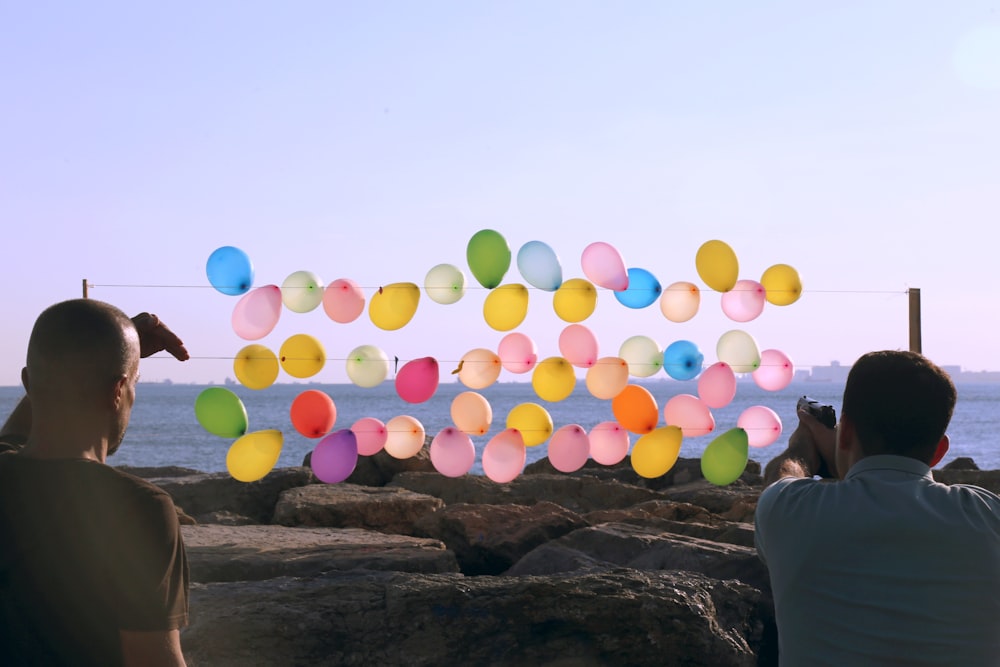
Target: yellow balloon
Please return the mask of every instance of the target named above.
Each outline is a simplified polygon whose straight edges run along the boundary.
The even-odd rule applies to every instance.
[[[280,431],[271,429],[252,432],[244,435],[235,441],[229,448],[226,459],[227,468],[231,476],[238,481],[245,482],[252,482],[262,479],[273,469],[277,462],[282,449],[283,436]]]
[[[798,272],[792,267],[786,264],[776,264],[765,270],[760,281],[765,290],[766,300],[771,303],[779,306],[790,305],[800,298],[802,290],[802,284]]]
[[[711,240],[704,243],[696,253],[696,268],[700,277],[711,289],[721,292],[726,292],[732,289],[737,282],[739,269],[738,261],[735,253],[729,245],[719,240]]]
[[[583,321],[592,315],[596,307],[597,293],[593,283],[585,279],[575,278],[563,282],[553,295],[553,308],[558,317],[567,322],[574,323]]]
[[[308,334],[296,334],[285,340],[279,351],[281,365],[285,372],[294,377],[301,378],[307,378],[315,375],[324,367],[326,358],[324,348],[318,339]]]
[[[390,284],[379,288],[372,296],[369,302],[369,315],[372,322],[376,326],[384,330],[398,330],[410,322],[416,311],[419,302],[420,290],[416,284],[407,282]]]
[[[666,474],[675,464],[678,458],[682,439],[682,430],[677,426],[666,426],[655,429],[641,436],[634,445],[631,456],[631,463],[634,470],[642,477],[652,479]]]
[[[483,311],[486,323],[492,328],[499,331],[509,331],[520,325],[526,317],[529,299],[528,291],[523,284],[512,283],[500,286],[490,291],[484,302]]]
[[[471,389],[483,389],[493,384],[498,379],[502,366],[499,356],[492,351],[484,348],[476,348],[466,353],[461,359],[458,372],[459,379],[463,384]]]
[[[539,398],[549,402],[559,402],[570,396],[575,387],[576,379],[573,366],[564,357],[549,357],[536,364],[532,376],[532,386]]]
[[[257,390],[264,389],[271,386],[277,378],[279,371],[279,365],[277,357],[270,349],[263,345],[257,344],[250,344],[241,349],[234,360],[234,372],[239,382],[249,389]]]
[[[588,391],[596,398],[604,400],[614,399],[627,385],[629,380],[629,364],[622,357],[602,357],[591,367],[587,371],[585,380]]]
[[[507,416],[506,427],[516,429],[522,436],[525,446],[535,446],[543,443],[550,437],[553,431],[553,421],[548,412],[540,405],[536,403],[521,403],[510,410]]]

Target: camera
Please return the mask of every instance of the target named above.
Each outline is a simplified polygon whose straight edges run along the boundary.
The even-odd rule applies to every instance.
[[[837,420],[835,409],[830,405],[823,405],[818,401],[807,396],[802,396],[797,403],[797,408],[804,409],[816,418],[821,423],[829,428],[835,428]]]

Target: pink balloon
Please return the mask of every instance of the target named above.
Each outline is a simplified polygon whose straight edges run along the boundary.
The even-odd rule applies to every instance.
[[[715,427],[715,420],[707,404],[698,397],[688,394],[680,394],[670,398],[664,407],[664,419],[666,424],[679,427],[684,437],[695,437],[707,434],[713,431]]]
[[[583,251],[581,259],[582,268],[586,277],[593,283],[599,286],[616,291],[623,291],[627,289],[629,284],[628,273],[623,259],[619,251],[609,244],[604,242],[594,242],[587,246]]]
[[[533,340],[523,333],[515,332],[506,335],[500,342],[497,353],[501,361],[503,368],[513,373],[519,374],[531,371],[537,362],[537,347]]]
[[[353,280],[341,278],[329,283],[324,291],[322,303],[326,314],[334,321],[341,323],[348,323],[357,319],[364,310],[365,298],[361,289]]]
[[[328,435],[319,441],[312,453],[310,463],[313,471],[317,478],[326,483],[338,483],[348,478],[354,470],[357,463],[358,454],[357,441],[354,433],[349,430],[338,430]]]
[[[732,289],[722,294],[721,303],[724,314],[732,320],[739,322],[747,322],[756,318],[762,313],[766,300],[766,291],[759,282],[751,280],[738,280]]]
[[[471,438],[465,433],[454,427],[446,427],[437,434],[432,441],[429,450],[431,463],[438,472],[447,477],[458,477],[467,473],[475,462],[475,449]]]
[[[232,326],[236,334],[245,340],[257,340],[266,336],[274,329],[279,320],[282,309],[281,289],[275,285],[265,285],[247,292],[235,305],[232,315]]]
[[[743,411],[737,420],[737,427],[742,428],[746,431],[750,447],[765,447],[775,442],[782,432],[782,424],[779,416],[771,409],[765,406],[758,405],[749,407]]]
[[[433,357],[425,357],[408,361],[396,375],[395,386],[397,393],[403,400],[412,403],[421,403],[430,399],[437,390],[439,382],[439,364]]]
[[[387,439],[388,434],[385,424],[376,418],[366,417],[355,421],[350,430],[355,434],[357,443],[358,453],[360,455],[371,456],[381,451]]]
[[[526,449],[522,435],[515,429],[507,428],[496,435],[487,443],[482,455],[482,464],[484,472],[488,478],[497,483],[507,483],[516,478],[522,471],[526,461]]]
[[[703,371],[698,380],[698,395],[709,408],[715,409],[722,408],[729,404],[735,396],[737,389],[737,384],[735,374],[730,366],[724,362],[716,362]]]
[[[548,445],[548,458],[553,467],[562,472],[570,473],[580,469],[587,461],[590,449],[590,441],[586,431],[578,424],[569,424],[561,427],[552,435]]]
[[[628,453],[630,442],[630,436],[628,431],[615,421],[605,421],[594,426],[589,433],[590,447],[590,456],[598,463],[602,465],[614,465],[622,461]]]
[[[790,384],[794,376],[794,366],[788,357],[782,352],[776,349],[768,349],[761,352],[760,366],[752,374],[753,380],[761,388],[770,391],[780,391]]]
[[[558,343],[561,354],[571,365],[582,368],[591,368],[597,360],[598,352],[598,344],[595,336],[586,326],[579,324],[570,324],[564,328],[559,337]]]

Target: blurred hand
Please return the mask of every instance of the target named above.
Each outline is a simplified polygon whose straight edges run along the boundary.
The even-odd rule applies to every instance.
[[[799,425],[793,435],[804,441],[808,441],[810,446],[816,453],[821,464],[816,473],[823,477],[839,477],[836,465],[836,429],[830,428],[823,424],[807,410],[801,408],[796,411],[799,418]]]
[[[131,319],[134,324],[138,333],[140,344],[140,355],[144,358],[165,350],[179,360],[184,361],[191,358],[183,343],[176,334],[163,324],[155,314],[142,312]]]

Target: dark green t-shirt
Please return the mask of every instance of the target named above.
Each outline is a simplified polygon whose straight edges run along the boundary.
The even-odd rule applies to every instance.
[[[163,631],[187,625],[188,567],[175,509],[169,494],[148,482],[92,460],[41,460],[23,456],[0,444],[0,665],[100,665],[104,667],[122,664],[119,630]]]

